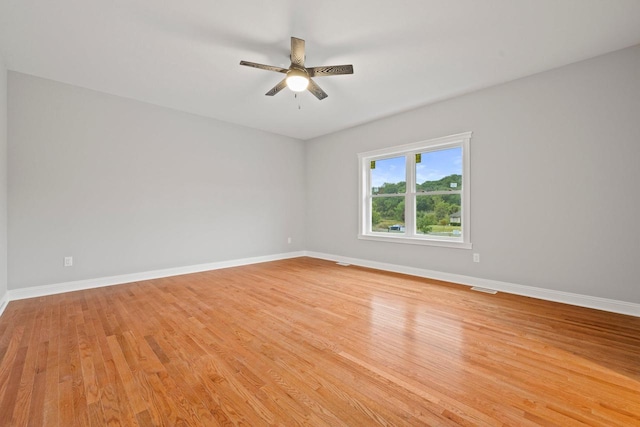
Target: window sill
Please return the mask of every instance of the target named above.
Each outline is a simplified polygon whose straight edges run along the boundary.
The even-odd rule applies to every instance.
[[[373,234],[359,234],[357,239],[394,243],[418,245],[442,247],[462,249],[472,249],[472,243],[468,242],[446,240],[428,239],[398,235],[388,235],[390,236]]]

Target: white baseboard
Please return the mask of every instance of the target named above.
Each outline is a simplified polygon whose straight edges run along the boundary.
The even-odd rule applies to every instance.
[[[633,316],[640,317],[640,304],[585,295],[527,286],[505,282],[418,268],[404,266],[341,256],[310,251],[305,251],[306,256],[388,271],[406,274],[421,277],[445,281],[453,283],[492,289],[502,292],[589,308]]]
[[[7,291],[0,299],[0,316],[1,316],[7,306],[9,302],[8,292]]]
[[[9,290],[5,298],[9,301],[38,297],[68,292],[102,287],[147,280],[200,272],[259,263],[279,260],[299,257],[304,256],[304,251],[299,251],[272,255],[232,260],[180,267],[106,277],[82,280],[48,285]]]
[[[448,273],[432,270],[411,267],[309,251],[300,251],[272,255],[217,262],[137,273],[91,279],[18,289],[9,290],[5,296],[0,299],[0,316],[10,301],[121,284],[219,269],[299,257],[304,256],[345,263],[376,269],[445,281],[458,284],[492,289],[502,292],[573,305],[640,317],[640,305],[628,302],[546,289],[469,276]]]

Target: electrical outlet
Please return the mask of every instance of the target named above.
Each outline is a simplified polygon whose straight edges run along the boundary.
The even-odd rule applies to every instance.
[[[287,242],[289,244],[293,243],[292,242],[292,238],[290,237],[288,237]]]
[[[473,262],[478,263],[480,262],[480,254],[478,253],[474,253],[473,256]]]
[[[64,267],[68,267],[73,266],[73,257],[71,256],[66,256],[68,257],[64,257]]]

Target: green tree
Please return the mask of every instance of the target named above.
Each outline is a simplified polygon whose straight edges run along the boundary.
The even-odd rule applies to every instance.
[[[421,184],[418,184],[417,187],[418,191],[422,190],[425,191],[451,191],[452,189],[459,190],[462,188],[462,175],[454,174],[443,178],[437,181],[426,181]],[[453,183],[458,184],[454,187],[450,186]]]
[[[436,219],[439,221],[444,219],[449,215],[449,211],[450,205],[443,201],[439,201],[441,202],[436,203],[434,211],[435,213]]]
[[[406,189],[406,182],[402,181],[401,182],[395,183],[384,183],[379,189],[377,194],[395,194],[404,193]]]
[[[442,200],[449,204],[461,205],[461,199],[460,194],[451,194],[449,195],[442,195]]]
[[[381,216],[379,212],[375,210],[373,210],[372,213],[372,223],[373,225],[377,225],[381,220]]]
[[[395,207],[394,214],[394,219],[404,221],[405,217],[405,203],[404,198],[402,198],[400,203]]]
[[[428,213],[419,218],[417,222],[417,228],[421,231],[426,234],[432,231],[432,226],[438,222],[434,213]]]
[[[430,212],[434,210],[434,204],[433,197],[431,196],[420,196],[420,195],[416,197],[416,208],[417,212]]]
[[[372,199],[372,212],[377,212],[380,216],[379,221],[390,220],[404,220],[404,197],[395,197],[377,197]],[[374,219],[372,215],[372,221]]]

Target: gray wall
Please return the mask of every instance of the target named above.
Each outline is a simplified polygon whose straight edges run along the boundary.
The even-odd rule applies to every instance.
[[[640,189],[640,45],[628,49],[456,98],[307,142],[307,250],[509,282],[517,284],[640,303]],[[471,146],[472,227],[471,236],[473,250],[451,249],[357,240],[358,200],[358,152],[413,142],[457,133],[473,130]],[[481,263],[472,263],[472,252],[481,253]]]
[[[4,298],[7,292],[7,71],[2,57],[0,57],[0,302]]]
[[[9,71],[8,83],[9,162],[8,206],[9,230],[9,289],[19,288],[288,252],[304,249],[304,220],[304,143],[296,140]],[[63,256],[73,256],[74,267],[63,268]],[[293,244],[286,244],[289,236],[293,238]]]
[[[307,142],[291,139],[12,72],[8,76],[8,198],[5,194],[4,128],[5,72],[0,68],[0,252],[7,250],[5,211],[8,205],[8,285],[11,289],[302,250],[308,250],[639,303],[640,207],[640,170],[637,166],[640,152],[640,45],[625,50],[446,101]],[[357,240],[357,153],[471,130],[475,133],[472,142],[472,251]],[[0,299],[6,288],[6,258],[0,253]],[[73,255],[75,266],[63,268],[63,256]],[[481,253],[481,264],[472,263],[472,252]]]

